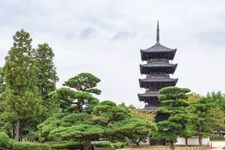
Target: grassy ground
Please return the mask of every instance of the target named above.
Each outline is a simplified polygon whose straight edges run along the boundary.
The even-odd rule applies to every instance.
[[[145,146],[141,147],[126,147],[122,149],[119,150],[170,150],[169,147],[163,146]],[[186,147],[176,146],[175,150],[207,150],[211,149],[209,147],[205,147],[191,146]]]

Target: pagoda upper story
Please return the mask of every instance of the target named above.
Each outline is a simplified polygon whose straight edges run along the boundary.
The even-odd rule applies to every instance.
[[[156,44],[151,47],[147,49],[140,50],[141,52],[141,57],[142,61],[146,61],[148,63],[144,64],[140,64],[140,73],[146,75],[146,78],[142,79],[139,79],[139,84],[141,88],[145,88],[145,93],[139,94],[138,95],[139,100],[145,102],[145,108],[143,108],[147,111],[155,111],[155,110],[160,104],[158,98],[160,89],[169,86],[175,86],[178,80],[179,79],[170,78],[170,74],[174,73],[177,67],[177,64],[169,63],[174,59],[177,49],[171,49],[167,47],[160,44],[159,39],[159,21],[157,24],[157,29]]]

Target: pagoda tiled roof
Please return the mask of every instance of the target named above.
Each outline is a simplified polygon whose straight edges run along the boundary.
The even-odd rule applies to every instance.
[[[171,60],[173,60],[177,49],[171,49],[160,44],[161,43],[157,43],[151,47],[147,49],[143,49],[143,51],[141,48],[141,59],[143,60],[154,59],[161,58],[165,58]]]
[[[172,49],[162,45],[161,44],[157,42],[156,44],[151,47],[147,49],[143,49],[140,51],[147,52],[175,52],[176,50],[177,49]]]
[[[142,110],[141,108],[141,111],[146,112],[155,112],[156,111],[158,107],[150,106],[146,107],[145,106]]]
[[[137,95],[140,97],[158,97],[160,95],[159,91],[155,92],[148,92],[140,94]]]
[[[175,86],[178,80],[179,79],[169,78],[146,78],[144,79],[139,79],[139,81],[140,87],[145,88],[151,88],[149,87],[159,88],[159,89],[164,87],[171,86]]]
[[[140,64],[140,70],[141,74],[146,74],[152,72],[164,72],[169,74],[174,73],[177,67],[177,64],[165,63],[150,63],[146,64]]]

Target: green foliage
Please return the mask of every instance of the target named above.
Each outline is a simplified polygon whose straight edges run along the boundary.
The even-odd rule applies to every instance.
[[[64,85],[70,87],[68,88],[62,88],[58,89],[50,94],[51,99],[56,99],[54,100],[58,101],[59,105],[63,112],[82,112],[91,113],[93,109],[98,102],[98,99],[94,97],[91,93],[100,94],[100,90],[99,90],[94,87],[98,85],[96,84],[101,80],[89,73],[81,73],[66,81]],[[76,91],[71,89],[72,88],[76,89]]]
[[[12,141],[8,136],[8,135],[3,132],[0,132],[0,149],[3,148],[8,148],[12,147]]]
[[[13,150],[50,150],[50,146],[47,144],[36,143],[30,142],[13,142]]]
[[[210,141],[225,141],[225,137],[222,135],[221,135],[214,134],[210,135]]]
[[[157,123],[158,131],[154,134],[154,138],[158,140],[166,140],[170,142],[171,146],[173,146],[173,144],[176,140],[178,136],[188,137],[192,135],[194,133],[190,130],[189,126],[190,118],[191,117],[189,112],[187,108],[188,108],[189,104],[188,101],[188,97],[187,93],[191,91],[190,90],[186,88],[171,87],[167,87],[160,90],[160,92],[161,96],[159,98],[162,105],[161,105],[157,111],[157,114],[163,114],[168,116],[169,117],[165,120],[161,121]]]
[[[125,146],[124,142],[113,142],[115,143],[111,143],[114,148],[117,149],[124,148]]]
[[[106,100],[99,103],[94,109],[92,115],[93,113],[93,120],[98,123],[103,124],[107,124],[123,120],[129,118],[130,118],[130,110],[126,107],[122,105],[117,106],[114,102]]]
[[[86,112],[90,113],[95,105],[98,103],[98,100],[89,93],[85,92],[75,91],[68,88],[61,88],[59,89],[58,89],[52,93],[51,94],[51,98],[56,100],[57,102],[58,100],[59,105],[62,110],[62,111],[67,112]]]
[[[104,132],[104,127],[97,124],[94,124],[91,119],[91,115],[86,113],[75,113],[63,114],[61,113],[48,119],[43,123],[39,126],[39,132],[40,140],[44,141],[49,140],[53,140],[57,141],[66,140],[72,139],[83,140],[84,149],[86,150],[90,148],[91,144],[91,140],[92,140],[101,136]]]
[[[111,144],[113,143],[107,142],[103,142],[105,143],[100,143],[94,144],[95,147],[99,147],[100,149],[100,147],[105,148],[111,148],[115,147]]]
[[[100,95],[101,92],[102,91],[94,87],[98,86],[97,85],[101,80],[95,76],[89,73],[81,73],[73,77],[66,81],[64,85],[69,87],[72,88],[76,89],[76,90],[85,92],[92,93],[99,95]]]
[[[217,92],[215,92],[207,93],[207,96],[206,97],[213,100],[217,105],[217,106],[223,110],[224,112],[225,110],[225,94],[221,93],[221,91]]]
[[[57,137],[63,139],[72,139],[70,138],[76,139],[74,138],[80,139],[80,138],[84,139],[85,137],[89,137],[94,138],[98,137],[102,134],[104,133],[104,129],[101,126],[97,125],[81,124],[77,124],[79,125],[74,125],[67,127],[60,127],[52,130],[49,135],[51,137]]]
[[[36,65],[38,68],[37,77],[38,75],[38,87],[41,95],[44,100],[47,100],[48,94],[53,91],[54,91],[56,87],[56,83],[58,80],[58,78],[56,74],[56,68],[53,61],[54,54],[52,48],[46,43],[42,44],[39,44],[37,48],[36,50],[35,48],[35,61]]]
[[[131,117],[144,119],[147,120],[154,121],[155,113],[153,112],[147,112],[139,110],[132,106],[129,106],[129,110],[131,111]]]
[[[1,92],[2,94],[5,88],[5,84],[3,75],[1,66],[0,69],[0,102],[1,100]]]
[[[114,137],[114,139],[119,140],[126,138],[135,143],[136,143],[138,146],[139,142],[143,141],[147,138],[157,130],[156,125],[152,122],[151,121],[137,118],[129,118],[131,119],[126,119],[109,125],[109,127],[107,130],[107,134],[110,135],[111,138]]]
[[[50,147],[55,150],[60,150],[64,149],[69,150],[79,149],[83,149],[83,145],[79,142],[75,142],[71,141],[72,142],[62,142],[54,144],[50,144]]]
[[[218,130],[224,130],[224,113],[218,106],[212,98],[208,97],[203,97],[193,103],[192,104],[192,112],[194,115],[192,124],[194,128],[196,133],[199,137],[199,141],[201,142],[202,137],[205,136],[209,135],[214,132]],[[200,144],[201,146],[201,143]]]
[[[37,84],[39,91],[40,94],[43,100],[43,110],[41,116],[40,118],[39,116],[39,122],[41,122],[46,119],[54,113],[58,111],[58,106],[56,101],[50,97],[49,96],[50,93],[56,89],[56,82],[59,80],[57,75],[56,72],[56,68],[53,61],[54,55],[52,48],[46,43],[42,44],[39,44],[37,48],[35,50],[34,58],[34,62],[37,67],[37,74],[36,72],[37,80],[38,80]]]
[[[5,81],[6,87],[3,96],[5,108],[5,113],[11,116],[13,116],[13,120],[17,122],[16,133],[16,137],[18,141],[20,130],[20,121],[25,120],[29,120],[31,123],[35,119],[41,114],[42,104],[42,100],[39,94],[38,87],[37,85],[38,81],[36,74],[38,69],[35,63],[33,58],[35,53],[32,48],[31,43],[32,39],[30,37],[29,33],[22,30],[17,32],[13,37],[14,41],[13,46],[10,50],[6,59],[5,64],[3,68],[3,73]],[[15,122],[11,122],[12,124]]]

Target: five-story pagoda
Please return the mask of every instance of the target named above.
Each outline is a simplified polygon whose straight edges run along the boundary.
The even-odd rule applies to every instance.
[[[138,96],[139,100],[145,102],[145,106],[143,110],[146,111],[155,111],[160,104],[159,100],[158,99],[159,94],[159,90],[164,87],[171,86],[175,86],[178,80],[179,79],[176,79],[170,78],[170,74],[172,74],[176,71],[177,64],[173,64],[169,61],[173,60],[176,52],[176,49],[171,49],[164,46],[160,44],[159,40],[159,21],[157,24],[157,29],[156,44],[151,47],[147,49],[141,50],[141,57],[142,61],[146,61],[148,63],[144,64],[140,64],[140,73],[146,75],[146,78],[142,79],[139,79],[139,83],[141,88],[145,88],[146,92],[142,94],[138,94]]]

